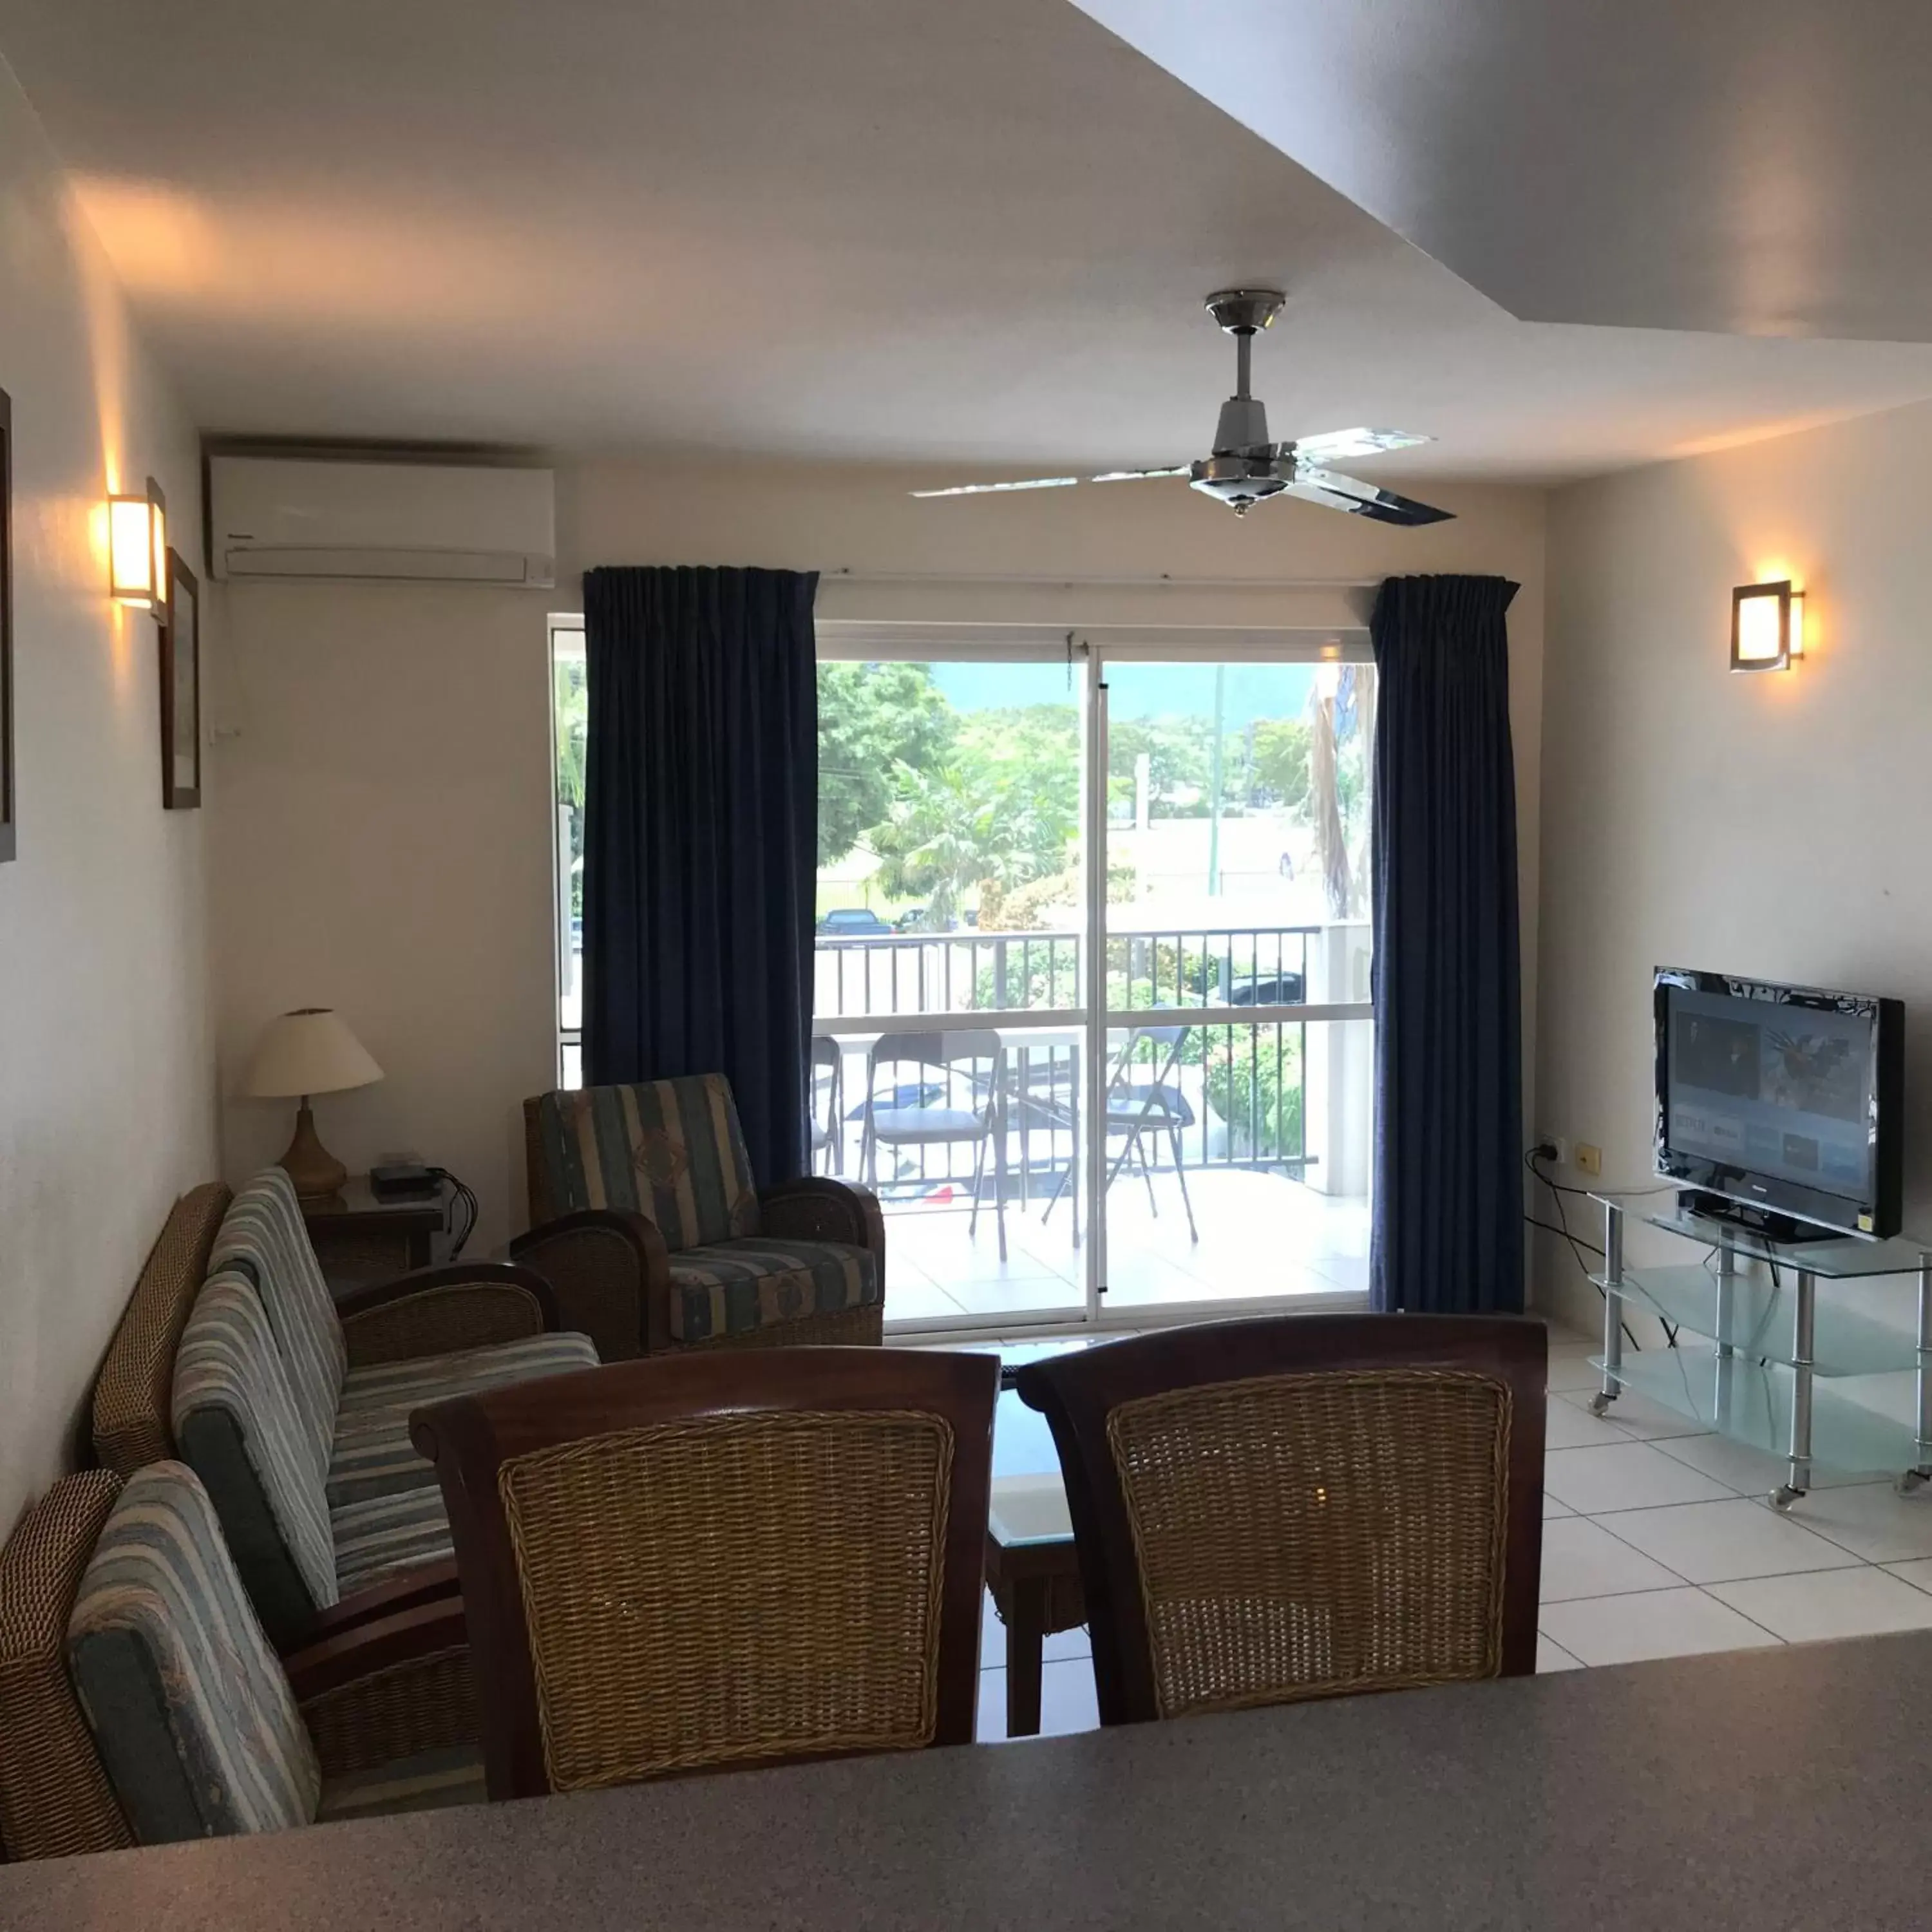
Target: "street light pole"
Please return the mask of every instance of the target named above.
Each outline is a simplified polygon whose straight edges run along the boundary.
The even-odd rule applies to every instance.
[[[1210,896],[1220,896],[1220,843],[1223,783],[1223,723],[1226,664],[1217,664],[1215,668],[1212,742],[1210,752],[1210,808],[1207,890]]]

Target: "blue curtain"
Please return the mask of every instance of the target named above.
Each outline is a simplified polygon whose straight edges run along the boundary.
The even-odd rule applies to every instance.
[[[1498,578],[1444,576],[1391,578],[1382,585],[1370,625],[1379,679],[1374,748],[1374,996],[1376,1010],[1375,1207],[1371,1251],[1372,1297],[1378,1309],[1448,1312],[1520,1310],[1524,1306],[1520,970],[1516,826],[1505,614],[1518,586]]]
[[[817,575],[756,568],[593,568],[584,578],[588,692],[584,870],[584,1061],[586,1084],[602,1085],[722,1070],[732,1083],[754,1173],[762,1185],[802,1175],[808,1168],[807,1069],[812,997],[817,797],[816,667],[812,616]]]

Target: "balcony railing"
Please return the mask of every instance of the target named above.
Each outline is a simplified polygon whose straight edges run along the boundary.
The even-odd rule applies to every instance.
[[[954,932],[820,936],[816,942],[815,1016],[821,1022],[922,1013],[1071,1010],[1082,1004],[1082,934],[1073,930],[986,933],[970,928]],[[1109,1010],[1170,1006],[1298,1005],[1307,997],[1309,939],[1326,929],[1319,926],[1213,928],[1175,926],[1109,932],[1106,942],[1106,1002]]]
[[[892,1060],[891,1030],[870,1037],[866,1022],[927,1015],[952,1033],[999,1032],[995,1016],[1026,1014],[1035,1024],[1002,1032],[1004,1144],[990,1151],[974,1140],[872,1150],[879,1184],[902,1197],[974,1186],[988,1199],[1000,1164],[1016,1193],[1034,1196],[1066,1183],[1083,1106],[1079,1040],[1039,1021],[1082,1006],[1084,937],[1077,931],[985,932],[820,936],[814,979],[818,1025],[842,1042],[836,1093],[829,1066],[820,1070],[814,1117],[827,1139],[820,1163],[854,1174],[870,1164],[864,1142],[864,1095],[870,1070],[882,1096],[906,1106],[984,1110],[991,1096],[994,1052],[943,1072]],[[1309,999],[1311,945],[1328,930],[1319,926],[1165,926],[1108,932],[1106,941],[1105,996],[1108,1012],[1172,1011],[1173,1022],[1108,1029],[1109,1166],[1119,1154],[1159,1167],[1240,1167],[1303,1177],[1311,1160],[1306,1121],[1307,1022],[1286,1016],[1244,1023],[1190,1020],[1189,1010],[1301,1005]]]

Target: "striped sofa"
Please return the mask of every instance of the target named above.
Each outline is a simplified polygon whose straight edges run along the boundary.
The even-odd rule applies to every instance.
[[[248,1600],[206,1492],[188,1468],[166,1460],[146,1466],[126,1482],[104,1469],[66,1478],[28,1511],[0,1555],[0,1846],[10,1858],[52,1856],[287,1826],[482,1797],[472,1696],[456,1718],[413,1732],[392,1719],[386,1736],[346,1732],[334,1714],[344,1694],[382,1681],[402,1663],[467,1654],[460,1601],[376,1619],[316,1652],[278,1658]]]
[[[603,1360],[694,1348],[807,1343],[878,1343],[882,1336],[885,1261],[884,1222],[873,1194],[826,1177],[808,1177],[760,1190],[754,1184],[730,1085],[722,1075],[708,1074],[642,1084],[550,1093],[526,1101],[524,1106],[532,1231],[512,1244],[512,1258],[532,1264],[554,1284],[565,1319],[593,1338]]]
[[[196,1298],[176,1356],[172,1397],[172,1436],[212,1498],[237,1568],[269,1635],[284,1647],[299,1639],[322,1612],[395,1576],[448,1558],[449,1535],[434,1474],[409,1442],[409,1413],[422,1402],[597,1365],[596,1351],[582,1334],[556,1332],[549,1287],[530,1270],[484,1262],[400,1279],[408,1292],[380,1300],[364,1289],[339,1305],[324,1283],[286,1174],[273,1168],[236,1194],[212,1246],[212,1272]],[[396,1353],[398,1340],[462,1336],[494,1336],[477,1346],[412,1356]],[[382,1346],[368,1349],[373,1322]]]

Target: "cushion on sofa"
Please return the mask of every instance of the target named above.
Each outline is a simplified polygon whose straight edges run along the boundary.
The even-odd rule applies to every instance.
[[[748,1332],[777,1322],[872,1305],[881,1298],[877,1261],[869,1250],[838,1243],[754,1239],[689,1248],[670,1257],[670,1327],[674,1338],[687,1343]]]
[[[254,1286],[270,1322],[299,1414],[312,1436],[318,1460],[326,1466],[346,1367],[346,1346],[333,1300],[321,1271],[291,1181],[284,1170],[275,1166],[256,1174],[236,1194],[224,1219],[213,1246],[210,1267],[214,1270],[240,1270]]]
[[[324,1778],[317,1822],[332,1822],[485,1802],[487,1792],[481,1756],[474,1748],[452,1748]]]
[[[391,1572],[406,1570],[448,1558],[452,1552],[452,1538],[440,1487],[434,1485],[348,1504],[331,1513],[335,1566],[344,1595],[377,1582]]]
[[[597,1352],[586,1336],[562,1332],[544,1334],[518,1342],[351,1370],[345,1382],[327,1483],[328,1500],[334,1507],[436,1483],[434,1470],[416,1452],[409,1438],[410,1417],[416,1408],[436,1400],[599,1365]]]
[[[326,1489],[326,1468],[296,1402],[266,1313],[248,1279],[238,1270],[214,1275],[202,1289],[183,1334],[176,1367],[172,1426],[183,1455],[213,1499],[237,1568],[266,1624],[278,1642],[290,1641],[316,1610],[338,1601],[338,1589]]]
[[[243,1590],[207,1494],[188,1467],[163,1461],[129,1478],[97,1540],[68,1623],[66,1648],[75,1684],[110,1778],[136,1837],[147,1844],[220,1834],[274,1830],[313,1820],[322,1786],[320,1765],[284,1673]]]

